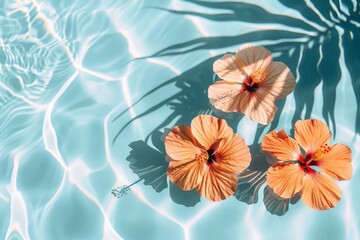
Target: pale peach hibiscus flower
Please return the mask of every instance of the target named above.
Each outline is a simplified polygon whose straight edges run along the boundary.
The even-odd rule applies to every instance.
[[[208,95],[210,102],[215,108],[225,112],[242,112],[253,121],[263,124],[267,124],[272,121],[277,110],[277,106],[275,104],[275,100],[285,97],[293,91],[296,82],[294,77],[287,66],[281,62],[273,62],[271,52],[264,47],[247,44],[242,46],[237,50],[236,55],[227,54],[215,62],[213,66],[214,71],[222,80],[216,82],[209,87],[208,91]]]
[[[191,128],[185,125],[175,126],[165,138],[165,143],[166,153],[171,159],[167,173],[170,180],[183,190],[191,190],[196,188],[198,192],[208,200],[217,201],[225,199],[234,194],[238,184],[237,174],[241,172],[248,167],[251,159],[250,151],[244,140],[229,127],[224,119],[219,119],[209,115],[201,115],[194,118],[191,123]]]
[[[300,193],[303,202],[313,209],[324,210],[335,207],[341,197],[341,190],[333,180],[348,180],[352,177],[351,150],[345,144],[338,144],[330,145],[331,134],[328,128],[322,121],[315,119],[310,120],[300,120],[295,123],[295,139],[288,136],[284,130],[278,131],[272,131],[265,136],[262,142],[262,150],[272,155],[279,160],[268,169],[267,176],[267,181],[269,186],[273,189],[274,193],[283,198],[292,198],[295,194]],[[299,149],[303,148],[303,152]]]

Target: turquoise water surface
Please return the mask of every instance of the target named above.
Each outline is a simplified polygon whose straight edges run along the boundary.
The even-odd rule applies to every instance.
[[[0,239],[195,239],[360,239],[360,221],[359,154],[360,138],[360,5],[356,0],[302,1],[274,0],[264,1],[170,0],[0,0],[0,199]],[[295,205],[269,198],[264,178],[267,166],[250,166],[249,174],[239,180],[239,188],[234,197],[215,203],[202,198],[195,192],[184,192],[168,181],[162,134],[166,128],[188,123],[199,114],[214,114],[207,99],[207,87],[217,79],[212,70],[213,62],[227,52],[233,52],[245,42],[264,46],[272,51],[275,60],[285,62],[296,76],[297,86],[292,94],[277,102],[279,109],[273,122],[267,126],[258,125],[239,113],[226,116],[229,125],[242,136],[255,153],[263,136],[272,129],[284,129],[290,133],[296,120],[316,117],[328,123],[333,135],[333,142],[345,143],[352,149],[353,165],[353,176],[351,180],[337,183],[342,190],[342,199],[334,209],[323,211],[312,210],[299,201]],[[128,194],[117,199],[111,192],[118,187]]]

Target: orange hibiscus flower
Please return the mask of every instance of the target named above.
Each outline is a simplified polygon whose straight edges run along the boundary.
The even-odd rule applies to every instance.
[[[341,190],[333,180],[347,180],[352,177],[351,150],[345,144],[338,144],[330,145],[331,134],[328,128],[322,121],[315,119],[309,120],[300,120],[295,123],[295,139],[288,136],[284,130],[278,132],[274,130],[265,136],[262,142],[262,150],[269,153],[279,160],[269,168],[267,175],[267,181],[269,186],[273,189],[274,193],[283,198],[290,198],[299,192],[304,203],[314,209],[323,210],[335,207],[341,197]],[[300,149],[300,146],[304,150],[304,155]]]
[[[225,112],[242,112],[253,121],[263,124],[267,124],[272,121],[277,110],[277,106],[275,104],[275,100],[285,97],[293,91],[296,82],[294,77],[287,66],[281,62],[273,62],[271,54],[266,48],[259,46],[255,46],[247,44],[242,46],[237,50],[236,55],[227,54],[215,62],[213,66],[214,71],[222,80],[211,85],[208,90],[208,95],[210,102],[215,108]]]
[[[208,115],[201,115],[194,118],[191,123],[191,128],[187,126],[182,125],[174,127],[165,139],[165,145],[166,153],[171,159],[167,173],[170,180],[183,190],[191,190],[196,188],[198,192],[208,200],[217,201],[225,199],[234,194],[237,187],[237,174],[243,171],[249,165],[251,158],[250,152],[248,147],[240,136],[233,133],[233,131],[227,124],[225,120]]]

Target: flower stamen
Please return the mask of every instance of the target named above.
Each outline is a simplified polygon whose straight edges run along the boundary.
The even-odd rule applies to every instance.
[[[311,159],[312,160],[316,161],[319,160],[325,156],[331,149],[331,147],[326,144],[324,145],[323,145],[315,151]]]
[[[257,84],[261,83],[265,80],[267,75],[266,74],[263,70],[259,69],[255,69],[251,74],[249,77],[250,77],[250,79],[251,83],[255,83]]]
[[[195,158],[199,161],[204,163],[208,162],[209,158],[209,154],[208,153],[205,149],[201,149],[201,152],[197,154],[196,154]]]

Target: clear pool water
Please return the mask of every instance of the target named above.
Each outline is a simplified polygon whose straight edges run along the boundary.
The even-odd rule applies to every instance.
[[[0,0],[0,235],[1,239],[208,239],[360,239],[360,222],[359,153],[360,137],[360,25],[359,4],[356,0],[250,1],[108,0]],[[311,210],[300,201],[293,205],[265,205],[266,186],[263,182],[264,167],[256,166],[240,185],[237,195],[219,203],[214,203],[201,198],[194,192],[183,192],[167,181],[161,133],[177,124],[189,124],[192,118],[201,113],[212,113],[207,97],[206,89],[215,79],[212,69],[213,62],[227,52],[233,52],[244,43],[263,45],[272,51],[276,60],[285,62],[296,76],[297,88],[287,98],[278,102],[279,110],[273,123],[267,126],[257,125],[241,115],[228,115],[228,122],[254,149],[263,136],[271,129],[284,129],[289,132],[297,119],[316,117],[327,122],[333,133],[333,141],[348,144],[352,150],[353,164],[353,179],[338,183],[343,192],[341,200],[335,209],[324,211]],[[132,185],[127,195],[117,199],[110,193],[114,188]]]

